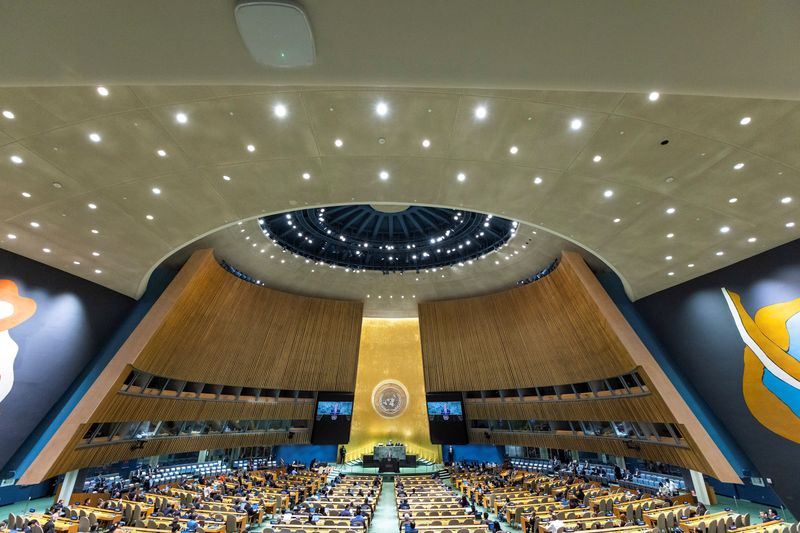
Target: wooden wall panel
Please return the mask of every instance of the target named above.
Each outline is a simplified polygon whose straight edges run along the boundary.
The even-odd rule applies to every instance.
[[[228,434],[156,439],[149,440],[142,449],[132,450],[130,442],[78,448],[67,454],[63,454],[50,470],[48,477],[75,469],[96,465],[101,465],[132,458],[214,449],[276,445],[289,443],[294,444],[308,444],[310,440],[310,430],[294,430],[292,439],[288,438],[288,432],[278,432],[244,435],[232,435]]]
[[[503,401],[497,400],[487,401],[465,400],[466,417],[471,420],[486,419],[527,420],[617,421],[674,422],[674,417],[659,398],[653,395],[636,397],[595,400],[558,401],[548,402],[523,402],[507,399]]]
[[[534,283],[486,296],[424,303],[419,304],[419,314],[426,385],[428,392],[500,389],[584,382],[598,377],[625,374],[635,367],[621,344],[583,288],[573,270],[561,264],[550,274]]]
[[[552,435],[503,431],[496,431],[490,432],[491,438],[487,441],[484,429],[470,429],[470,442],[481,443],[489,443],[499,445],[511,445],[576,450],[598,453],[603,453],[619,456],[639,457],[644,459],[676,465],[703,472],[709,471],[710,467],[704,457],[695,453],[692,449],[658,444],[639,443],[639,449],[630,449],[623,440],[608,438],[597,438],[560,435]]]
[[[276,402],[248,402],[216,401],[160,398],[129,395],[118,393],[110,396],[108,402],[103,402],[93,415],[90,421],[107,422],[146,420],[170,420],[174,421],[197,420],[254,420],[271,419],[275,420],[310,419],[314,417],[315,399],[299,400],[283,400]]]
[[[263,445],[288,441],[284,432],[255,435],[222,435],[149,439],[143,450],[131,450],[131,442],[80,447],[80,440],[91,423],[142,420],[306,420],[310,429],[314,416],[314,401],[242,402],[146,397],[119,393],[121,385],[133,367],[166,378],[214,384],[288,390],[354,392],[363,303],[298,296],[248,283],[226,272],[217,262],[211,250],[200,250],[195,253],[123,345],[67,419],[20,479],[21,484],[37,483],[49,477],[72,469],[150,455],[215,448]],[[308,443],[310,431],[297,431],[290,443]]]
[[[357,360],[363,306],[361,302],[342,301],[294,295],[249,283],[229,274],[218,264],[210,251],[206,251],[204,263],[138,357],[135,366],[153,374],[194,381],[231,385],[301,390],[354,391]]]

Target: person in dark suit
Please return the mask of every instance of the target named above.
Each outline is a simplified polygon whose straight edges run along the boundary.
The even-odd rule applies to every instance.
[[[339,462],[342,464],[346,463],[345,462],[346,454],[346,450],[345,446],[341,446],[339,453]]]
[[[49,517],[48,519],[42,526],[43,533],[54,533],[55,531],[55,525],[52,517]]]

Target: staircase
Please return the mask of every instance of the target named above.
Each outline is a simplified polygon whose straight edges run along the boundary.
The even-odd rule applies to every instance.
[[[332,467],[327,477],[327,482],[330,483],[339,475],[340,471],[340,467],[339,466],[335,466],[333,467]]]

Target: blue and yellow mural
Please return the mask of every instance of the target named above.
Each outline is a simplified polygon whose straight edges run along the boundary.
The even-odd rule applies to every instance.
[[[20,296],[17,286],[12,280],[0,279],[0,402],[2,402],[10,392],[14,384],[14,364],[19,347],[9,334],[9,330],[27,320],[36,312],[36,305],[33,299]]]
[[[745,344],[744,354],[743,393],[748,409],[758,421],[771,431],[794,442],[800,442],[800,298],[763,307],[751,318],[745,309],[738,294],[723,288],[722,291],[740,335]]]

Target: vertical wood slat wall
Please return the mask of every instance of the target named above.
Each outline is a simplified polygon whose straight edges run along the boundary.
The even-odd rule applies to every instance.
[[[363,304],[359,302],[341,301],[295,295],[251,284],[228,273],[219,265],[210,249],[195,252],[185,268],[189,277],[180,274],[154,307],[107,366],[118,370],[95,381],[92,397],[103,398],[91,406],[88,393],[36,460],[20,481],[34,483],[76,468],[99,465],[129,458],[214,448],[253,446],[285,443],[302,444],[309,442],[311,429],[293,431],[291,441],[288,432],[150,438],[142,450],[132,450],[130,441],[92,446],[79,446],[84,434],[93,422],[187,420],[305,420],[310,429],[314,420],[314,400],[305,398],[294,400],[281,398],[274,402],[195,400],[156,396],[138,396],[119,392],[125,377],[134,368],[166,378],[206,383],[267,389],[354,392]]]
[[[611,317],[598,302],[597,287],[587,285],[587,278],[594,279],[579,255],[564,252],[561,262],[553,272],[533,283],[486,296],[422,303],[418,306],[427,392],[464,391],[485,391],[579,384],[625,374],[636,370],[649,390],[648,395],[550,402],[522,402],[514,399],[466,400],[467,419],[506,420],[635,421],[677,424],[689,447],[674,447],[637,441],[638,448],[628,447],[625,438],[597,438],[568,435],[499,431],[495,433],[482,429],[469,430],[471,442],[486,443],[485,435],[490,435],[492,443],[575,449],[639,457],[699,470],[728,482],[741,482],[737,475],[656,363],[621,317]],[[655,373],[656,381],[647,374]]]

